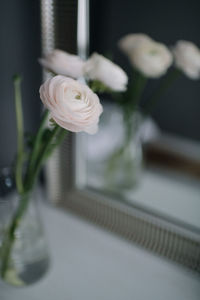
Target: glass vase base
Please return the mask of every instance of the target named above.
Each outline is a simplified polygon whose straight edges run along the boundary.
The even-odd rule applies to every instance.
[[[24,270],[20,275],[19,273],[19,279],[25,284],[23,285],[27,285],[35,283],[41,279],[49,269],[49,259],[45,259],[38,261],[27,265]]]
[[[47,272],[49,268],[50,264],[50,261],[47,257],[43,259],[36,262],[30,263],[25,266],[23,266],[23,272],[17,274],[15,270],[13,269],[8,269],[5,274],[3,278],[1,278],[2,281],[7,284],[14,286],[27,286],[35,283],[41,279]]]

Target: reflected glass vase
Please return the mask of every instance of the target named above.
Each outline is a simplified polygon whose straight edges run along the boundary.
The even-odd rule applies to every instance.
[[[120,128],[121,135],[117,144],[111,153],[110,152],[105,162],[105,180],[106,188],[110,190],[117,191],[121,191],[135,188],[139,184],[142,173],[143,165],[143,158],[141,137],[140,133],[140,129],[142,122],[142,117],[139,112],[134,112],[129,118],[129,120],[126,119],[121,115],[117,117]],[[117,130],[116,126],[115,128],[116,132]]]
[[[1,280],[15,286],[25,286],[36,282],[45,274],[49,266],[49,253],[40,213],[42,204],[39,202],[41,196],[39,188],[36,188],[27,195],[21,196],[18,195],[15,189],[13,177],[8,168],[1,170],[0,179],[0,272]]]

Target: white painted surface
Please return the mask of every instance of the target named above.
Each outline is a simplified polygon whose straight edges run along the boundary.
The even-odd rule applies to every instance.
[[[144,171],[138,188],[125,192],[124,193],[124,198],[131,203],[135,203],[139,204],[170,217],[196,227],[200,229],[200,181],[194,178],[171,170],[167,170],[156,168],[151,168]]]
[[[46,208],[45,219],[50,243],[50,247],[52,254],[52,265],[50,270],[46,277],[38,283],[33,286],[26,288],[8,288],[1,284],[0,287],[0,300],[152,300],[200,300],[200,279],[185,269],[153,255],[121,239],[71,215],[51,208]]]

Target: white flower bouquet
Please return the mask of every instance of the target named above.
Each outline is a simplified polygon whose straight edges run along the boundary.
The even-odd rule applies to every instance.
[[[107,167],[109,176],[106,182],[111,182],[113,188],[120,190],[134,187],[139,182],[142,166],[142,127],[144,130],[143,122],[152,112],[158,102],[167,90],[180,76],[183,73],[191,79],[200,79],[200,51],[193,43],[186,41],[178,41],[176,45],[170,49],[163,44],[156,41],[145,34],[136,33],[127,35],[121,39],[118,44],[119,48],[128,58],[132,68],[132,73],[126,91],[119,94],[112,94],[114,99],[121,109],[123,117],[122,120],[123,135],[124,137],[119,147],[115,149],[110,157]],[[155,80],[161,78],[150,95],[144,93],[149,79]],[[140,104],[142,99],[142,109]]]
[[[101,55],[94,53],[85,61],[79,57],[57,49],[40,60],[41,64],[53,73],[60,74],[74,78],[84,77],[94,92],[110,92],[112,97],[122,110],[123,118],[123,140],[121,146],[115,149],[106,161],[106,181],[109,185],[120,189],[128,186],[132,188],[137,181],[137,173],[139,176],[142,163],[142,151],[140,138],[138,133],[143,120],[151,113],[157,102],[175,80],[183,73],[193,79],[198,79],[200,75],[200,69],[199,65],[200,53],[199,49],[192,43],[184,41],[179,41],[171,50],[163,44],[156,41],[144,34],[130,34],[119,40],[119,47],[123,53],[127,55],[132,67],[132,75],[129,81],[127,75],[120,67]],[[141,115],[139,105],[148,80],[151,79],[155,80],[161,78],[156,88],[149,97],[145,100]]]
[[[19,76],[14,76],[16,114],[18,138],[17,156],[15,166],[15,179],[17,191],[20,199],[10,223],[7,228],[4,234],[0,249],[0,267],[1,277],[8,282],[15,284],[22,283],[17,278],[17,274],[13,275],[14,274],[12,258],[12,248],[14,245],[17,234],[17,231],[29,205],[31,194],[37,180],[40,171],[43,164],[51,154],[56,147],[60,144],[68,132],[79,132],[84,131],[88,133],[93,134],[97,131],[98,127],[99,118],[103,110],[98,97],[88,86],[68,77],[58,75],[46,81],[40,88],[40,97],[45,107],[41,122],[37,133],[32,144],[31,150],[25,146],[23,127],[23,116],[21,98],[20,84],[21,80]],[[51,128],[46,128],[46,122],[49,117],[51,124]]]
[[[42,166],[58,145],[60,145],[68,132],[85,132],[89,134],[95,134],[98,129],[99,118],[103,111],[103,109],[98,97],[93,91],[111,90],[120,91],[126,89],[127,77],[123,70],[105,58],[95,53],[88,61],[84,61],[76,55],[72,55],[60,50],[55,50],[44,58],[40,59],[40,63],[56,75],[49,79],[41,85],[39,92],[41,100],[44,105],[44,109],[39,128],[28,148],[24,138],[23,114],[21,94],[21,79],[19,75],[14,76],[15,100],[17,128],[17,153],[15,165],[15,181],[19,200],[14,213],[10,221],[6,226],[0,245],[0,274],[3,279],[8,282],[15,285],[23,285],[24,282],[18,273],[13,256],[13,248],[16,248],[16,240],[19,234],[19,229],[30,204],[31,195],[38,178]],[[93,90],[89,87],[86,83],[81,83],[78,79],[83,76],[88,79]],[[47,120],[51,124],[47,127]]]
[[[197,46],[191,42],[179,40],[175,46],[169,49],[163,44],[157,42],[145,34],[135,33],[137,34],[128,34],[119,41],[118,45],[120,49],[128,58],[133,69],[133,73],[126,93],[122,95],[120,103],[122,107],[127,111],[128,110],[132,114],[134,110],[138,109],[138,106],[148,79],[156,79],[163,77],[158,85],[149,98],[145,99],[143,110],[143,114],[147,115],[152,112],[152,110],[157,102],[166,91],[179,76],[183,73],[191,79],[200,79],[200,51]],[[171,70],[168,70],[170,66],[172,66]]]

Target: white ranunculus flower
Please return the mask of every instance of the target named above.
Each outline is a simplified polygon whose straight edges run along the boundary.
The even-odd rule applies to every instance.
[[[146,76],[148,77],[155,78],[159,77],[165,74],[168,68],[169,68],[173,61],[171,52],[169,51],[165,45],[160,43],[154,42],[150,42],[150,43],[140,47],[137,47],[134,52],[130,57],[130,59],[133,65]]]
[[[199,79],[200,77],[200,50],[196,45],[191,42],[182,40],[178,41],[173,49],[174,58],[176,67],[185,73],[186,75],[192,79]]]
[[[84,73],[87,78],[91,80],[96,80],[102,82],[105,86],[114,91],[125,91],[127,87],[126,87],[128,82],[128,78],[126,74],[120,67],[109,60],[103,56],[96,53],[93,53],[89,59],[86,62],[83,69],[84,69]]]
[[[42,101],[46,108],[50,110],[51,116],[56,123],[62,127],[70,131],[75,132],[79,132],[84,131],[88,133],[93,134],[97,132],[98,126],[99,118],[103,110],[98,97],[89,87],[73,79],[63,76],[59,75],[47,80],[40,88],[40,97]]]
[[[67,76],[71,77],[76,79],[81,77],[83,74],[83,68],[84,62],[81,58],[76,55],[73,55],[58,49],[55,49],[50,53],[43,58],[39,59],[39,63],[40,62],[42,66],[55,73],[55,74]]]
[[[121,50],[127,55],[131,55],[135,47],[136,48],[139,44],[139,46],[144,45],[152,40],[150,37],[145,34],[139,33],[135,33],[137,34],[129,34],[124,37],[123,38],[119,40],[118,45]]]
[[[119,45],[120,49],[126,54],[127,54],[132,65],[137,69],[144,75],[147,77],[156,78],[161,76],[165,74],[167,70],[172,63],[173,60],[172,55],[168,48],[163,44],[159,43],[155,41],[149,37],[143,34],[131,34],[120,40]]]

